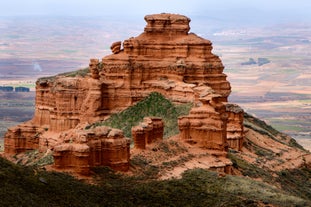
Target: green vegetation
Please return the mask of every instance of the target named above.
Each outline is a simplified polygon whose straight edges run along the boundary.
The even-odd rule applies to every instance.
[[[287,132],[289,131],[302,132],[307,130],[305,128],[301,126],[297,126],[284,123],[285,124],[281,123],[280,124],[274,123],[272,121],[271,125],[272,123],[274,127],[278,130],[283,131],[287,131]]]
[[[42,167],[48,165],[50,165],[54,163],[54,159],[51,151],[48,153],[44,153],[46,154],[41,153],[37,150],[32,150],[27,152],[20,158],[16,157],[17,161],[15,161],[19,164],[30,166]]]
[[[178,125],[177,121],[179,116],[188,114],[193,104],[187,104],[175,105],[159,93],[153,92],[147,97],[133,106],[132,106],[121,112],[113,115],[110,118],[103,122],[98,122],[87,127],[87,128],[99,126],[109,126],[115,128],[122,129],[126,137],[131,137],[131,128],[137,125],[142,122],[144,117],[152,116],[161,117],[165,124],[164,133],[164,137],[169,137],[178,133],[179,132]]]
[[[262,181],[268,182],[272,180],[273,178],[270,171],[268,169],[264,169],[260,168],[253,164],[251,164],[244,160],[234,155],[236,154],[232,153],[229,153],[229,157],[233,164],[233,167],[240,170],[244,176],[247,176],[253,178],[260,178],[264,180]]]
[[[29,160],[25,162],[32,165],[27,167],[13,164],[0,157],[0,206],[100,206],[229,206],[257,206],[261,205],[288,206],[311,206],[311,170],[306,166],[301,169],[285,170],[275,174],[271,171],[257,166],[239,158],[234,152],[228,154],[233,163],[233,167],[241,172],[243,176],[231,176],[219,177],[217,173],[199,169],[187,170],[180,179],[162,180],[156,180],[163,169],[169,169],[179,166],[193,158],[193,155],[187,153],[187,149],[179,146],[177,142],[168,139],[154,146],[152,151],[160,152],[169,157],[179,153],[186,153],[175,159],[167,160],[157,166],[145,157],[137,154],[131,158],[131,168],[140,172],[130,175],[117,173],[106,167],[93,168],[95,185],[90,185],[77,180],[67,174],[44,171],[41,166],[52,163],[53,156],[48,155],[37,161],[38,151],[32,151],[27,153]],[[166,137],[178,132],[177,117],[183,114],[187,114],[191,108],[191,104],[181,105],[175,105],[158,93],[154,93],[121,113],[111,116],[106,123],[97,123],[88,127],[95,127],[99,125],[108,123],[123,130],[127,133],[130,132],[131,126],[137,124],[146,116],[161,116],[168,125]],[[282,142],[287,141],[277,138],[284,136],[264,122],[245,113],[245,125],[257,131]],[[260,158],[277,157],[270,151],[257,147],[251,142],[245,143],[252,147]],[[296,146],[292,138],[287,144]],[[257,182],[253,179],[263,180]]]
[[[217,173],[199,169],[190,170],[184,173],[181,179],[177,179],[158,181],[151,181],[141,180],[141,177],[129,176],[125,176],[114,172],[108,168],[95,168],[97,179],[101,181],[96,185],[89,185],[77,180],[70,176],[62,173],[48,172],[31,167],[24,167],[12,164],[0,157],[0,206],[30,206],[34,207],[39,206],[146,206],[224,206],[228,207],[233,206],[257,206],[260,204],[270,204],[278,206],[310,206],[310,196],[304,199],[299,196],[293,196],[285,192],[267,184],[244,177],[232,176],[219,177]],[[284,175],[286,178],[294,174]],[[300,173],[296,174],[300,179]]]
[[[248,127],[253,129],[254,130],[272,137],[278,135],[280,132],[273,128],[272,126],[268,125],[263,121],[247,113],[244,113],[244,125]]]
[[[289,146],[298,148],[304,150],[305,150],[302,146],[297,143],[296,140],[295,140],[287,135],[282,133],[275,129],[271,126],[267,124],[263,121],[257,118],[250,115],[251,114],[244,113],[244,126],[245,126],[254,130],[264,135],[266,135],[270,137],[270,138],[283,144],[285,144]]]
[[[283,189],[284,189],[293,195],[298,196],[304,199],[309,199],[310,201],[311,195],[311,170],[310,166],[306,166],[301,169],[288,170],[284,170],[278,173],[279,178],[278,176],[277,180],[281,185]]]
[[[64,51],[62,52],[69,53],[75,53],[79,50],[66,49],[61,51]]]
[[[89,67],[86,68],[70,72],[62,73],[58,75],[62,76],[69,77],[74,77],[78,76],[85,77],[89,72]]]
[[[285,170],[278,172],[276,176],[272,171],[266,169],[262,169],[239,158],[232,153],[229,153],[229,157],[233,163],[233,167],[240,170],[244,176],[247,176],[253,178],[259,178],[273,186],[281,186],[281,189],[286,192],[290,195],[299,197],[302,199],[311,200],[311,170],[310,166],[304,166],[301,168],[290,170]],[[289,203],[287,206],[291,206]],[[282,206],[284,205],[279,205]]]
[[[73,71],[59,74],[54,76],[47,77],[43,77],[38,79],[39,83],[41,80],[42,82],[45,81],[53,81],[56,77],[61,76],[70,77],[74,77],[78,76],[85,77],[89,72],[89,67],[88,67],[78,70]]]

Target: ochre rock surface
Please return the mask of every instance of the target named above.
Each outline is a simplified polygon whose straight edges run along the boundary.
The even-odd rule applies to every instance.
[[[30,121],[25,123],[24,123],[14,127],[9,128],[4,138],[4,143],[5,153],[8,155],[14,155],[23,152],[31,150],[38,149],[39,145],[39,138],[42,133],[43,133],[43,129],[39,127],[38,127],[31,122]]]
[[[243,109],[238,106],[239,105],[227,103],[226,106],[226,111],[228,115],[227,128],[227,140],[229,147],[238,151],[241,151],[243,145],[244,137],[244,127],[243,125],[244,113]]]
[[[200,98],[202,105],[198,107],[193,107],[190,112],[189,115],[185,116],[179,117],[178,123],[180,131],[180,138],[188,143],[199,147],[208,149],[213,150],[228,151],[226,126],[227,122],[227,115],[224,110],[220,110],[225,108],[223,103],[219,101],[219,97],[213,94],[209,94],[204,97]],[[213,106],[217,104],[217,108]]]
[[[132,136],[134,143],[134,147],[138,149],[145,149],[147,145],[153,143],[157,141],[163,140],[164,124],[161,118],[155,117],[145,117],[142,123],[139,124],[139,125],[132,128]]]
[[[120,52],[121,50],[121,46],[122,42],[120,41],[116,42],[114,42],[111,46],[110,48],[113,53],[116,54]]]
[[[190,19],[182,15],[168,14],[146,15],[147,25],[144,32],[137,37],[125,40],[123,44],[124,49],[103,58],[101,62],[95,59],[90,59],[90,75],[85,77],[71,77],[57,76],[53,78],[39,79],[36,84],[36,109],[33,121],[38,126],[46,125],[52,131],[61,131],[73,128],[79,123],[96,121],[130,106],[147,96],[154,91],[161,93],[176,103],[181,103],[197,101],[195,89],[200,85],[210,86],[220,96],[222,101],[226,101],[230,91],[230,85],[223,73],[224,68],[219,57],[211,53],[212,45],[210,41],[188,32]],[[113,48],[120,46],[119,42],[112,44]]]
[[[224,105],[231,91],[230,83],[226,80],[226,76],[223,72],[224,67],[219,57],[212,53],[212,42],[189,32],[190,28],[189,24],[190,20],[187,16],[172,14],[157,14],[144,17],[147,23],[143,33],[136,37],[129,38],[123,42],[118,42],[111,44],[112,54],[100,59],[91,59],[89,65],[89,72],[86,76],[75,75],[60,75],[53,77],[39,79],[36,83],[36,100],[35,113],[32,120],[16,127],[9,129],[5,136],[5,153],[10,154],[18,153],[33,149],[45,150],[50,149],[54,150],[55,166],[60,169],[72,168],[82,173],[86,173],[89,166],[108,165],[117,169],[127,169],[128,154],[123,137],[115,139],[99,134],[86,133],[84,142],[79,138],[72,142],[59,142],[66,135],[60,135],[72,129],[69,134],[77,134],[73,136],[78,138],[82,132],[75,128],[78,124],[91,123],[104,119],[112,114],[123,110],[141,100],[152,92],[159,92],[175,103],[185,103],[192,102],[196,106],[202,101],[203,105],[193,108],[189,116],[182,117],[179,121],[182,139],[201,147],[223,151],[227,151],[227,124],[228,114]],[[154,140],[148,135],[144,135],[151,138],[145,139],[145,144]],[[117,164],[122,156],[121,167]],[[144,144],[139,145],[140,141],[136,142],[142,149]]]
[[[108,166],[115,170],[122,171],[126,171],[129,169],[130,149],[130,140],[124,137],[123,132],[117,129],[113,129],[109,127],[103,126],[85,130],[87,129],[79,129],[69,130],[63,133],[59,137],[59,141],[54,148],[54,167],[61,170],[74,172],[85,175],[88,175],[91,167],[100,166]]]

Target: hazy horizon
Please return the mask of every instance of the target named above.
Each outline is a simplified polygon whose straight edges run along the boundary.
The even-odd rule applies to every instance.
[[[249,1],[245,0],[238,0],[234,1],[226,0],[215,1],[205,0],[196,0],[192,1],[182,0],[172,0],[168,1],[160,0],[138,0],[128,1],[124,0],[106,1],[95,0],[87,1],[78,0],[78,1],[69,0],[65,1],[57,0],[47,0],[43,1],[35,0],[30,0],[21,2],[17,0],[1,2],[0,7],[0,16],[4,17],[25,16],[84,16],[88,17],[101,16],[109,16],[118,19],[139,19],[146,14],[159,13],[177,13],[186,15],[193,18],[200,17],[241,25],[246,24],[271,24],[293,22],[299,22],[306,23],[311,22],[311,15],[309,11],[311,10],[311,1],[307,0],[294,1],[284,0],[276,0],[272,1],[262,0]]]

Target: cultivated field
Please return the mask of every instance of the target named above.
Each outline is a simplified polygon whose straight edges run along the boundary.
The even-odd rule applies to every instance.
[[[17,124],[31,119],[33,115],[34,111],[34,99],[35,93],[33,92],[19,92],[21,93],[13,92],[0,92],[0,140],[3,140],[3,136],[9,127],[17,125]]]
[[[266,30],[251,29],[245,30],[244,34],[231,31],[231,35],[226,35],[230,31],[218,34],[214,46],[216,54],[220,55],[226,68],[225,73],[227,74],[232,86],[232,93],[230,97],[230,101],[237,103],[243,107],[247,112],[251,113],[264,120],[280,131],[286,132],[295,138],[308,149],[311,149],[311,61],[310,57],[311,53],[311,43],[309,38],[311,33],[310,27],[306,27],[302,25],[285,25],[273,28],[266,28]],[[251,58],[256,61],[259,58],[267,58],[270,62],[260,66],[257,64],[245,64]]]

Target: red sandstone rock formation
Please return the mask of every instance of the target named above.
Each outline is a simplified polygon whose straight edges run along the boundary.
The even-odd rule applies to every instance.
[[[113,53],[116,54],[120,52],[121,50],[121,41],[117,41],[119,42],[114,42],[111,46],[110,48]]]
[[[139,124],[139,125],[132,128],[132,135],[134,143],[134,147],[138,149],[145,149],[147,145],[163,139],[164,125],[164,124],[161,118],[155,117],[145,117],[143,122]]]
[[[242,108],[235,104],[228,104],[230,103],[226,104],[226,112],[228,113],[227,130],[227,141],[229,145],[230,148],[240,151],[243,145],[244,137],[244,125],[243,127],[244,112]]]
[[[6,134],[4,141],[5,153],[9,155],[14,155],[23,152],[31,150],[38,149],[39,145],[39,139],[40,135],[45,131],[41,128],[39,128],[31,123],[32,122],[27,122],[17,126],[9,128]]]
[[[193,145],[207,149],[214,150],[227,151],[228,147],[227,143],[226,130],[227,117],[225,113],[221,113],[214,108],[213,103],[216,104],[217,98],[214,94],[210,94],[203,97],[199,99],[202,102],[202,106],[192,108],[188,116],[179,117],[178,123],[180,131],[180,136],[182,140]],[[217,102],[217,105],[225,107],[221,102]]]
[[[52,79],[41,79],[36,82],[36,109],[33,121],[38,126],[46,125],[51,131],[61,131],[73,128],[78,124],[86,121],[91,122],[102,119],[108,115],[126,108],[145,97],[151,92],[156,91],[161,93],[175,102],[192,102],[196,100],[195,90],[198,85],[205,85],[211,87],[217,94],[221,95],[221,100],[226,101],[230,91],[230,84],[226,79],[226,75],[222,73],[224,68],[219,57],[211,53],[212,43],[192,33],[188,33],[190,20],[186,16],[169,14],[146,15],[147,26],[144,33],[135,38],[131,38],[124,41],[124,50],[117,53],[104,57],[100,63],[95,59],[90,60],[90,76],[84,77],[68,77],[58,76]]]
[[[130,140],[124,137],[121,130],[114,129],[103,126],[88,130],[80,129],[76,129],[67,131],[61,134],[59,138],[61,141],[54,148],[54,165],[56,169],[75,172],[84,175],[88,175],[91,167],[100,166],[108,166],[115,170],[122,171],[127,171],[129,167],[130,152],[129,151]]]
[[[90,59],[89,68],[91,75],[92,78],[95,79],[99,79],[100,75],[99,77],[99,69],[100,71],[99,64],[100,64],[98,59]]]
[[[86,140],[80,141],[59,143],[58,139],[62,140],[61,136],[52,137],[48,133],[58,133],[75,128],[80,123],[91,123],[103,119],[111,114],[127,108],[155,91],[161,93],[175,103],[197,102],[201,100],[203,105],[192,110],[189,116],[184,117],[179,120],[183,139],[209,149],[214,149],[224,152],[227,148],[226,135],[227,115],[225,107],[222,102],[226,102],[230,92],[230,86],[223,71],[224,67],[219,57],[211,53],[212,45],[210,41],[188,32],[190,19],[182,15],[170,14],[158,14],[145,16],[147,24],[143,33],[137,37],[125,40],[121,50],[121,42],[114,43],[111,47],[113,54],[102,58],[101,62],[96,59],[91,59],[89,66],[90,73],[86,76],[65,77],[61,75],[50,78],[39,79],[36,84],[36,105],[34,118],[30,121],[9,130],[5,136],[5,153],[12,154],[38,148],[45,150],[49,148],[54,148],[55,166],[61,169],[71,168],[85,174],[89,166],[108,165],[114,167],[121,156],[115,146],[118,139],[110,142],[111,139],[101,135],[85,134]],[[143,139],[139,139],[139,130],[135,131],[137,146],[143,148]],[[128,160],[124,142],[121,151],[125,153],[121,165],[128,166],[124,160]],[[98,161],[96,156],[109,157],[110,162]],[[37,134],[39,129],[46,129],[41,133]],[[144,142],[148,142],[153,139],[146,138]]]

